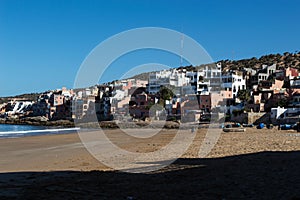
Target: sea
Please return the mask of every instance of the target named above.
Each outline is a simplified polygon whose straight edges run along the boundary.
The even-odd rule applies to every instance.
[[[45,135],[54,134],[58,134],[75,133],[80,128],[64,128],[50,127],[40,126],[20,125],[0,124],[0,139],[7,138],[16,138],[30,136]]]

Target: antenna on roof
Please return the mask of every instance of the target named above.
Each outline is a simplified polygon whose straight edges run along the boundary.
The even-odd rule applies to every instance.
[[[181,38],[181,42],[180,57],[180,66],[183,66],[183,54],[184,40],[184,36],[182,33]]]

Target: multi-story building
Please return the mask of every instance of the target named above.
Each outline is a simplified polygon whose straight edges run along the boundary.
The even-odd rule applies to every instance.
[[[95,109],[97,117],[99,121],[112,120],[113,118],[113,116],[111,110],[111,100],[113,89],[113,87],[108,85],[98,85],[98,94],[95,98]]]
[[[187,71],[185,76],[189,78],[189,83],[188,87],[192,87],[191,88],[193,91],[193,93],[190,93],[186,92],[183,94],[201,94],[203,92],[208,92],[210,88],[210,80],[204,80],[205,71]]]
[[[189,84],[189,78],[187,78],[185,72],[175,69],[171,70],[165,70],[157,72],[151,73],[149,75],[149,81],[147,86],[147,90],[149,94],[154,94],[158,93],[161,87],[164,86],[168,87],[169,86],[181,87]]]
[[[261,69],[256,72],[256,74],[251,76],[250,86],[251,88],[255,85],[257,85],[262,81],[268,80],[269,76],[274,74],[275,78],[276,76],[276,64],[274,64],[270,66],[266,65],[264,65],[263,64],[262,69]]]
[[[231,97],[234,99],[236,98],[239,90],[245,90],[246,88],[246,81],[242,73],[237,71],[230,71],[222,76],[222,82],[221,86],[222,90],[228,91],[231,93]]]
[[[188,71],[187,70],[186,75],[189,79],[190,86],[192,86],[195,91],[196,94],[200,94],[204,92],[204,93],[218,90],[220,89],[221,81],[221,76],[222,72],[220,63],[216,64],[211,64],[199,69],[196,71]]]
[[[35,116],[44,116],[48,118],[50,118],[50,108],[51,106],[49,100],[50,98],[53,94],[53,92],[46,92],[42,94],[38,97],[38,98],[36,102],[32,105],[32,115]]]
[[[150,117],[150,108],[156,103],[155,98],[156,100],[156,96],[151,94],[146,94],[146,93],[142,91],[140,94],[140,92],[136,92],[138,93],[132,95],[129,104],[129,113],[132,117],[136,118],[143,119]]]
[[[116,82],[114,86],[116,87],[121,86],[120,90],[125,90],[125,91],[130,89],[134,87],[134,88],[141,87],[146,87],[146,86],[148,83],[148,81],[141,80],[137,79],[124,79],[126,80],[121,80]]]
[[[285,69],[284,72],[284,76],[290,80],[294,80],[293,79],[298,77],[299,75],[298,69],[289,67]]]
[[[196,70],[191,71],[187,71],[184,69],[176,69],[159,71],[159,72],[150,73],[149,77],[149,81],[147,89],[150,94],[154,94],[158,92],[162,86],[168,86],[170,85],[176,87],[180,87],[184,89],[182,91],[178,90],[184,95],[193,94],[200,94],[203,92],[210,92],[212,88],[215,90],[220,89],[221,81],[221,64],[212,64]]]
[[[49,108],[50,107],[49,115],[48,118],[52,120],[64,119],[68,119],[72,118],[72,106],[71,104],[72,98],[71,94],[74,92],[71,90],[67,90],[64,86],[61,90],[57,90],[52,92],[49,98],[47,107]]]
[[[211,105],[212,107],[211,98],[211,94],[209,93],[205,94],[203,94],[199,95],[199,107],[202,111],[207,113],[211,111]]]
[[[211,91],[219,91],[221,88],[221,83],[222,79],[221,78],[222,74],[221,63],[216,63],[218,64],[212,64],[205,66],[206,67],[202,70],[201,70],[203,73],[203,81],[201,82],[209,82],[208,89],[209,93]]]
[[[168,120],[169,119],[173,118],[174,119],[179,120],[181,116],[181,98],[174,97],[170,100],[166,100],[165,103],[165,107]]]

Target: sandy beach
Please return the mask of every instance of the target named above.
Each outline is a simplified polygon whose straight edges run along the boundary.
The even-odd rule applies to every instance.
[[[196,133],[186,130],[187,134],[196,134],[192,144],[183,156],[174,163],[158,171],[137,174],[133,174],[115,171],[101,163],[90,154],[84,147],[77,134],[51,135],[6,139],[0,139],[0,199],[123,199],[242,199],[300,199],[300,133],[292,131],[247,128],[246,132],[226,133],[222,132],[217,143],[209,154],[204,158],[199,158],[198,152],[205,137],[207,129],[199,129]],[[149,139],[142,138],[130,139],[119,130],[109,130],[105,133],[117,146],[132,152],[149,152],[158,150],[167,144],[176,134],[178,130],[164,130]],[[137,129],[137,133],[141,131]]]

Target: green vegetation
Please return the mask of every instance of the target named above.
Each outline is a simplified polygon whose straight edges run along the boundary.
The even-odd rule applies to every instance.
[[[241,70],[245,67],[247,67],[255,69],[260,69],[263,64],[268,65],[276,64],[279,67],[285,68],[287,67],[291,67],[295,68],[300,69],[300,52],[297,51],[293,53],[286,52],[282,54],[272,54],[261,56],[260,58],[256,58],[254,57],[250,59],[244,59],[235,61],[227,60],[223,60],[219,61],[222,65],[222,69],[226,71],[226,70],[235,69]]]
[[[174,96],[173,89],[172,91],[173,87],[167,88],[169,87],[161,87],[159,93],[159,97],[160,95],[161,101],[162,99],[164,103],[165,101],[166,100],[171,100]]]
[[[287,107],[288,105],[288,101],[285,97],[284,99],[280,99],[276,104],[275,106],[278,107],[278,106],[281,107]]]
[[[250,94],[250,90],[239,90],[237,94],[237,96],[241,101],[245,101],[248,102],[251,98]]]
[[[224,71],[231,70],[235,69],[240,70],[246,67],[256,69],[260,69],[263,64],[268,65],[276,64],[278,67],[282,68],[291,67],[295,68],[300,69],[300,52],[296,51],[293,53],[286,52],[282,54],[276,53],[278,54],[271,54],[262,56],[259,58],[253,57],[249,59],[235,60],[222,60],[215,62],[217,63],[221,63],[222,65],[222,70]],[[214,62],[213,64],[205,64],[198,66],[186,66],[184,67],[182,66],[176,69],[184,69],[192,71],[197,71],[198,68],[202,68],[206,66],[215,66]],[[146,73],[144,73],[137,75],[133,77],[132,78],[144,80],[148,80],[150,72]]]

